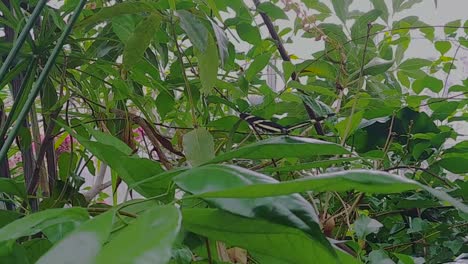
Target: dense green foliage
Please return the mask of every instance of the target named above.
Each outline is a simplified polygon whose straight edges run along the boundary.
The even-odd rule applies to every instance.
[[[277,1],[210,0],[204,1],[168,0],[115,1],[99,0],[66,0],[58,9],[44,4],[48,1],[2,1],[0,23],[5,33],[0,44],[0,239],[0,263],[420,263],[445,263],[468,251],[467,239],[468,223],[468,142],[460,140],[460,133],[453,128],[454,122],[466,122],[467,78],[449,87],[446,79],[457,66],[457,50],[468,47],[468,21],[454,21],[444,25],[428,25],[415,16],[394,19],[401,12],[417,8],[418,0],[370,0],[374,8],[367,12],[351,10],[352,0],[331,0],[330,5],[319,0]],[[249,113],[288,128],[302,122],[307,124],[284,135],[264,132],[239,117],[239,113]],[[417,58],[406,52],[415,33],[422,34],[440,54],[438,59]],[[315,45],[308,58],[299,58],[283,45],[300,37]],[[267,67],[281,77],[279,90],[264,75]],[[106,181],[106,168],[110,168],[110,181]],[[85,184],[85,175],[95,176]]]

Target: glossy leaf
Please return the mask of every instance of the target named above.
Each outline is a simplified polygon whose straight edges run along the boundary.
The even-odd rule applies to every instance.
[[[308,236],[299,230],[285,226],[276,224],[263,220],[246,218],[218,210],[210,209],[183,209],[183,224],[186,229],[190,231],[207,237],[212,240],[220,241],[246,249],[250,252],[262,254],[278,260],[282,263],[338,263],[337,258],[328,248],[319,243],[312,237]]]
[[[313,157],[321,155],[336,155],[349,153],[348,151],[339,145],[329,142],[314,139],[289,136],[280,136],[263,140],[220,155],[209,162],[211,163],[215,163],[228,160],[235,158],[260,159],[264,159],[292,157],[301,158]]]
[[[246,187],[233,188],[229,190],[205,193],[197,196],[205,198],[250,198],[276,196],[309,191],[323,192],[324,191],[336,191],[338,192],[351,190],[355,190],[368,193],[399,193],[411,190],[424,189],[440,200],[448,202],[463,212],[468,212],[468,207],[442,191],[436,190],[409,179],[399,176],[379,171],[365,170],[352,170],[333,173],[328,173],[317,176],[308,177],[296,180],[272,184],[263,184],[244,186]]]
[[[102,246],[107,240],[112,229],[115,210],[109,210],[109,211],[89,220],[81,225],[70,234],[56,244],[44,255],[36,263],[40,264],[55,263],[65,263],[88,264],[95,263],[95,259],[100,251]]]
[[[0,242],[17,239],[21,237],[33,235],[48,227],[59,224],[68,222],[79,223],[89,219],[88,213],[84,208],[74,207],[75,208],[57,209],[49,209],[28,215],[9,224],[0,229]]]
[[[168,262],[171,257],[171,250],[174,242],[179,232],[181,224],[181,218],[179,210],[173,206],[159,206],[148,210],[122,230],[108,243],[102,249],[99,253],[96,259],[96,263],[133,263],[164,264]]]
[[[197,128],[184,135],[183,141],[184,151],[187,158],[191,165],[195,167],[208,161],[215,157],[214,154],[214,141],[212,135],[204,128]]]
[[[322,236],[318,224],[318,218],[313,207],[303,198],[298,195],[291,195],[280,197],[272,197],[257,199],[208,199],[207,201],[222,209],[241,215],[248,217],[258,217],[268,219],[278,223],[296,227],[310,234],[318,239]],[[276,183],[277,181],[267,176],[237,166],[219,165],[208,165],[189,170],[177,176],[174,180],[179,187],[194,194],[200,194],[205,192],[218,191],[232,188],[264,183]]]

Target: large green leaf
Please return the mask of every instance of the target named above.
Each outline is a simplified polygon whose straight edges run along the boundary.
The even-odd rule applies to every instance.
[[[184,135],[183,140],[184,151],[187,159],[191,164],[193,166],[197,166],[206,162],[214,158],[215,157],[214,142],[212,135],[204,128],[197,128]]]
[[[26,192],[24,183],[16,181],[15,179],[6,178],[0,177],[0,193],[7,193],[5,194],[15,195],[19,197],[24,197],[26,196]]]
[[[350,153],[341,146],[337,144],[325,141],[307,138],[303,138],[291,136],[280,136],[278,137],[274,137],[260,141],[220,155],[209,162],[211,163],[215,163],[228,160],[235,158],[258,159],[266,159],[292,157],[301,158],[314,157],[320,155],[337,155]]]
[[[233,246],[238,246],[246,249],[250,252],[268,256],[279,263],[295,263],[299,264],[310,263],[338,263],[336,255],[323,245],[304,233],[297,229],[276,224],[263,220],[246,218],[218,210],[210,209],[183,209],[183,224],[186,229],[193,232],[207,237],[212,240],[221,241]]]
[[[269,62],[271,57],[271,53],[263,53],[255,58],[248,68],[245,73],[245,76],[247,80],[251,81],[256,74],[257,74],[267,66]]]
[[[0,229],[0,242],[4,241],[17,239],[21,237],[33,235],[48,227],[59,224],[66,223],[73,223],[77,224],[89,219],[86,209],[75,207],[74,208],[58,209],[51,209],[42,211],[28,215],[9,224]]]
[[[108,243],[102,249],[96,259],[96,263],[133,263],[164,264],[168,262],[171,257],[171,251],[175,240],[179,232],[181,224],[181,218],[179,210],[174,206],[159,206],[148,210],[122,230]]]
[[[111,135],[108,135],[106,140],[98,142],[89,140],[75,133],[65,125],[61,124],[61,126],[84,146],[85,148],[99,159],[107,164],[111,168],[116,171],[119,176],[130,186],[135,186],[135,190],[142,195],[146,197],[150,197],[163,194],[167,192],[171,182],[169,177],[152,177],[158,175],[164,171],[159,163],[154,161],[136,156],[131,156],[127,153],[122,152],[123,148],[120,144],[114,144],[116,138],[110,139]],[[145,181],[143,180],[150,178],[152,176],[151,180]],[[107,137],[100,133],[101,137]],[[137,185],[136,183],[141,183]]]
[[[353,190],[369,193],[399,193],[412,190],[423,189],[427,191],[439,199],[448,202],[463,212],[468,212],[468,207],[441,191],[430,188],[415,181],[399,176],[380,171],[364,170],[351,170],[332,173],[328,173],[317,176],[313,176],[295,180],[276,183],[260,184],[234,188],[229,190],[212,192],[199,195],[197,197],[210,198],[244,198],[267,197],[283,195],[308,191],[314,191],[318,192],[329,191],[335,191],[339,192]]]
[[[332,4],[335,11],[335,13],[340,20],[344,23],[345,23],[348,17],[349,9],[350,3],[351,5],[352,0],[331,0]]]
[[[0,210],[0,228],[6,225],[23,216],[23,215],[15,211],[4,210]]]
[[[336,78],[337,70],[334,66],[327,62],[323,61],[319,60],[321,61],[305,61],[300,64],[297,65],[296,68],[299,72],[300,70],[301,75],[313,75],[324,78],[333,80]]]
[[[123,62],[126,68],[130,69],[138,63],[142,59],[145,52],[152,40],[158,30],[161,23],[161,16],[158,14],[151,14],[140,22],[128,40],[125,46],[123,54]]]
[[[261,41],[261,35],[258,29],[250,24],[246,23],[241,23],[236,25],[236,30],[240,38],[245,41],[253,45],[258,45]]]
[[[205,26],[191,13],[185,10],[178,10],[177,14],[180,20],[180,25],[187,35],[192,43],[197,49],[203,53],[207,50],[209,38],[209,33]]]
[[[198,60],[199,73],[200,79],[202,86],[202,90],[205,94],[209,94],[215,85],[217,80],[218,66],[218,53],[216,44],[213,39],[211,35],[208,35],[208,39],[207,44],[204,51],[200,50],[197,48],[193,49]]]
[[[328,242],[323,235],[318,224],[318,217],[313,207],[301,196],[297,194],[287,196],[259,198],[255,199],[205,199],[210,203],[224,210],[247,217],[253,217],[266,219],[270,221],[298,228],[309,234],[318,243],[322,244],[324,248],[331,249]],[[175,177],[174,180],[179,187],[189,192],[197,195],[207,192],[213,192],[220,191],[232,188],[242,188],[254,184],[272,184],[277,183],[277,180],[265,175],[236,166],[222,165],[208,165],[195,168],[187,171]]]
[[[257,10],[261,12],[265,13],[271,18],[274,20],[277,19],[288,19],[287,15],[285,13],[281,8],[274,4],[270,2],[262,2],[264,3],[260,3],[257,7]]]
[[[35,263],[41,264],[54,263],[85,264],[89,263],[90,264],[95,263],[95,259],[100,251],[102,246],[107,240],[112,229],[115,210],[109,210],[109,211],[89,220],[81,225],[70,234],[56,244]]]
[[[366,38],[362,37],[367,36],[367,32],[369,23],[374,22],[382,13],[382,11],[375,9],[372,10],[360,16],[359,17],[355,22],[351,28],[351,36],[355,43],[359,43],[363,44],[366,42]]]
[[[114,17],[127,14],[136,14],[146,12],[151,12],[155,10],[155,8],[152,3],[148,2],[140,1],[128,1],[121,3],[117,3],[111,6],[102,8],[95,14],[86,18],[82,21],[76,24],[76,27],[82,27],[95,24]]]
[[[385,0],[371,0],[372,4],[373,4],[374,8],[382,12],[380,16],[384,21],[388,23],[389,13],[387,6],[385,2]]]

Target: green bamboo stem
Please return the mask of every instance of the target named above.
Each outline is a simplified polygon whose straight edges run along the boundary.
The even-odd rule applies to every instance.
[[[86,0],[80,0],[80,1],[76,8],[75,8],[73,16],[70,19],[69,23],[60,37],[57,42],[43,70],[37,80],[33,85],[31,92],[28,97],[26,102],[18,116],[12,130],[8,135],[4,143],[1,148],[0,153],[0,160],[6,157],[8,151],[21,126],[21,123],[24,119],[28,113],[38,94],[50,71],[54,65],[56,59],[64,44],[65,40],[70,33],[83,8],[86,3]]]
[[[32,27],[39,16],[43,8],[47,2],[47,0],[40,0],[36,6],[32,14],[28,20],[25,26],[21,32],[4,62],[0,69],[0,82],[4,78],[8,71],[12,62],[16,57],[24,43],[29,34]]]

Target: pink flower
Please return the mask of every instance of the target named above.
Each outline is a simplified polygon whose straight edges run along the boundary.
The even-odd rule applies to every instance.
[[[134,128],[133,133],[137,135],[135,137],[134,135],[134,140],[137,142],[141,141],[143,138],[145,134],[144,130],[142,129],[144,128],[139,127],[135,129]]]
[[[67,152],[71,152],[72,141],[73,139],[73,144],[77,143],[76,142],[76,140],[69,135],[68,135],[56,150],[57,157],[58,156],[62,153]]]

